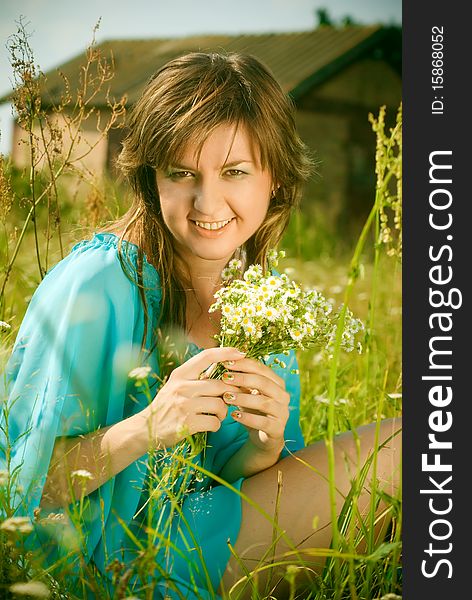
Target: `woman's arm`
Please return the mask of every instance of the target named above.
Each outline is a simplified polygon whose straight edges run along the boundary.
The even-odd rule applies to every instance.
[[[66,505],[80,498],[82,494],[87,495],[94,491],[115,475],[140,458],[149,450],[149,437],[146,433],[148,429],[146,423],[144,414],[141,412],[111,426],[77,437],[67,437],[57,438],[54,447],[50,465],[40,505],[43,509],[51,509]],[[90,473],[90,477],[77,475],[73,476],[74,471],[83,471]]]
[[[60,438],[56,441],[40,505],[45,508],[52,508],[72,502],[83,494],[88,495],[151,449],[172,447],[188,435],[204,431],[218,431],[227,413],[227,407],[221,396],[236,389],[220,380],[199,380],[198,376],[209,364],[230,359],[234,362],[241,358],[241,353],[235,348],[208,348],[177,367],[149,405],[135,415],[113,425],[79,437]],[[90,473],[91,478],[71,475],[80,469]]]

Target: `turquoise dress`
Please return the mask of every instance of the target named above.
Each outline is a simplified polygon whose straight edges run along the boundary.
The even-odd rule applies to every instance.
[[[8,418],[0,414],[0,423],[13,443],[10,470],[18,468],[13,501],[18,507],[16,514],[33,516],[39,505],[56,437],[85,434],[116,423],[142,410],[149,401],[128,376],[131,369],[146,364],[157,373],[156,352],[144,357],[141,348],[144,325],[144,311],[137,287],[124,273],[118,257],[118,237],[101,233],[75,245],[69,254],[49,271],[31,299],[4,374],[0,398],[8,398]],[[156,552],[156,571],[148,575],[155,582],[164,571],[171,580],[158,585],[154,597],[201,599],[218,598],[217,590],[230,556],[228,541],[234,546],[239,532],[242,510],[240,492],[243,478],[232,483],[232,489],[205,475],[194,478],[194,487],[186,493],[177,516],[166,531],[171,550]],[[99,569],[110,594],[113,590],[110,572],[104,568],[113,558],[129,562],[137,555],[140,543],[150,543],[144,525],[149,525],[147,476],[149,464],[147,455],[126,468],[86,497],[83,513],[81,551],[86,561]],[[219,431],[209,433],[205,451],[190,460],[218,476],[227,461],[247,440],[247,430],[230,416],[231,407]],[[298,366],[293,352],[288,356],[281,356],[288,366],[277,371],[285,380],[291,399],[282,457],[303,447],[304,442],[299,422],[300,381],[298,376],[289,372]],[[39,547],[52,563],[70,543],[64,534],[53,533],[41,520],[28,540],[32,547]],[[157,319],[161,297],[158,272],[145,260],[142,270],[150,319]],[[159,533],[171,509],[168,501],[154,516],[151,525]],[[136,271],[137,247],[124,241],[124,251]],[[0,438],[0,469],[6,469],[5,439]],[[190,343],[187,357],[202,350]],[[136,587],[144,582],[133,574]],[[147,347],[152,348],[151,335],[148,331]]]

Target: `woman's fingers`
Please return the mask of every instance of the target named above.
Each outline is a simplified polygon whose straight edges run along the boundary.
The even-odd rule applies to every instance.
[[[285,386],[278,385],[274,380],[260,374],[237,372],[233,370],[223,374],[222,381],[228,384],[242,388],[242,387],[253,390],[253,389],[258,391],[262,394],[270,397],[282,403],[288,403],[289,399],[289,396],[285,390]]]
[[[181,389],[184,395],[191,397],[210,396],[222,396],[226,392],[232,392],[234,393],[240,391],[238,387],[225,382],[221,380],[202,380],[198,381],[186,382]]]
[[[217,347],[204,350],[194,356],[178,367],[172,372],[171,377],[179,376],[179,377],[190,380],[197,380],[202,372],[204,371],[213,363],[223,362],[231,360],[236,362],[245,356],[243,352],[231,347]]]
[[[280,387],[285,387],[285,383],[284,379],[275,373],[273,369],[259,360],[247,358],[241,358],[241,359],[233,362],[229,361],[224,362],[224,366],[229,370],[233,371],[257,374],[264,376],[272,381]]]
[[[197,414],[191,419],[191,423],[189,428],[191,433],[201,432],[206,431],[210,431],[214,432],[219,430],[221,426],[221,421],[218,417],[211,415],[205,415]]]
[[[258,411],[252,414],[261,414],[272,418],[279,419],[285,422],[288,418],[288,405],[277,402],[272,398],[262,395],[256,395],[240,393],[225,392],[223,399],[227,404],[236,406],[244,411]]]
[[[270,438],[275,439],[283,439],[284,434],[285,424],[281,420],[268,416],[259,415],[242,411],[235,411],[232,415],[237,421],[249,428],[263,432]]]
[[[224,401],[220,398],[212,397],[199,397],[193,402],[192,407],[196,414],[208,414],[216,416],[221,422],[226,418],[228,411],[228,407]]]

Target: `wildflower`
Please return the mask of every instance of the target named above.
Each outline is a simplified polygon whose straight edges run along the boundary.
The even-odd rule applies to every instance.
[[[245,315],[250,317],[255,315],[256,314],[256,310],[254,306],[250,304],[244,304],[242,307],[242,309]]]
[[[141,367],[137,367],[133,369],[128,373],[128,377],[137,381],[139,381],[146,380],[148,376],[151,371],[151,367],[147,366],[143,366]]]
[[[236,325],[239,324],[240,317],[241,316],[235,313],[231,315],[229,319],[229,323],[232,324]]]
[[[269,286],[269,288],[278,288],[282,283],[282,282],[281,278],[272,276],[267,279],[267,286]]]
[[[232,271],[237,271],[242,268],[242,261],[238,259],[231,259],[229,263],[229,269]]]
[[[287,307],[282,307],[279,312],[279,313],[282,318],[284,323],[288,323],[288,321],[293,319],[293,317],[289,308]]]
[[[267,260],[270,268],[273,268],[278,266],[279,259],[285,258],[285,251],[281,250],[282,251],[277,251],[276,249],[272,249],[268,251],[267,256]]]
[[[257,333],[257,329],[253,322],[249,319],[244,319],[243,326],[244,331],[247,337],[248,336],[252,336],[256,334]]]
[[[9,591],[15,594],[19,595],[32,596],[36,598],[50,598],[50,593],[49,589],[43,582],[31,580],[27,582],[21,582],[15,583],[10,586]]]
[[[76,478],[84,480],[86,479],[90,480],[94,479],[93,475],[88,471],[84,469],[81,469],[71,472],[71,476],[72,478]]]
[[[0,321],[0,332],[4,333],[11,330],[11,325],[8,323],[4,321]]]
[[[250,265],[250,266],[245,272],[243,276],[243,279],[247,282],[257,281],[262,275],[262,268],[260,265],[254,264],[256,265]]]
[[[12,517],[8,518],[1,523],[0,524],[0,530],[11,532],[15,532],[27,534],[33,530],[33,526],[30,517],[22,517]]]
[[[287,288],[285,295],[284,301],[291,298],[295,298],[299,295],[300,291],[298,287],[296,284],[292,284],[292,286]]]
[[[9,475],[8,471],[6,470],[0,470],[0,486],[5,485],[8,483]]]
[[[230,316],[232,312],[232,308],[230,305],[226,304],[222,307],[221,312],[221,314],[224,316]]]
[[[304,335],[303,331],[300,329],[290,329],[289,332],[293,340],[298,341],[303,339]]]
[[[269,307],[265,309],[264,315],[268,320],[272,322],[276,321],[279,315],[278,311],[273,308]]]
[[[224,268],[221,274],[221,277],[223,281],[226,281],[230,279],[232,275],[231,270],[228,268]]]

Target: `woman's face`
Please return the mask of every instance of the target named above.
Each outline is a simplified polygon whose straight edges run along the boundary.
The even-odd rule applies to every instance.
[[[273,185],[269,172],[262,170],[245,128],[241,126],[235,131],[235,125],[225,124],[216,128],[205,141],[197,164],[196,146],[189,142],[179,163],[171,166],[167,172],[157,170],[156,177],[163,219],[176,241],[176,248],[183,259],[190,263],[192,255],[207,260],[229,260],[235,250],[250,238],[262,223],[267,212]]]

